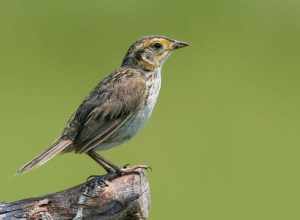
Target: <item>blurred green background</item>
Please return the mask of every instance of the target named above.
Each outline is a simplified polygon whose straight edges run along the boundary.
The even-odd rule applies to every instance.
[[[150,176],[153,202],[150,219],[203,219],[207,220],[300,219],[299,207],[300,185],[299,173],[300,89],[299,41],[300,37],[300,1],[252,0],[158,1],[126,0],[122,1],[98,0],[83,1],[59,0],[44,1],[32,0],[1,0],[0,5],[0,91],[1,108],[0,121],[1,145],[0,149],[1,175],[0,200],[10,201],[60,190],[84,181],[88,175],[104,173],[96,164],[85,156],[69,155],[60,156],[41,168],[22,176],[15,176],[15,170],[49,145],[60,132],[69,116],[89,91],[102,78],[120,65],[121,60],[130,44],[143,35],[160,34],[191,42],[192,46],[176,52],[164,66],[161,96],[152,118],[143,131],[129,143],[102,154],[120,165],[128,163],[148,163],[154,168]]]

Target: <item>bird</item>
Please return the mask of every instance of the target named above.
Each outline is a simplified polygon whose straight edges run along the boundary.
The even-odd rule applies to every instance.
[[[130,168],[126,167],[121,168],[101,156],[98,152],[118,146],[126,142],[136,135],[139,130],[141,130],[150,117],[159,95],[161,84],[161,70],[164,63],[173,51],[188,46],[188,43],[160,35],[153,35],[140,38],[130,46],[122,62],[120,67],[108,75],[101,81],[96,86],[82,102],[77,109],[71,116],[62,132],[57,139],[51,146],[17,170],[19,174],[25,173],[44,164],[59,154],[69,153],[86,154],[104,168],[107,173],[116,173],[120,174],[130,172]]]

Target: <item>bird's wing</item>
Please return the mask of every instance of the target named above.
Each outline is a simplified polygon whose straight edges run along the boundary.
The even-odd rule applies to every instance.
[[[69,124],[66,134],[73,135],[74,143],[74,147],[68,151],[73,150],[78,153],[82,153],[87,152],[110,138],[129,120],[133,117],[140,106],[144,104],[146,93],[146,85],[145,80],[140,73],[135,72],[132,70],[123,70],[123,72],[117,72],[104,80],[91,94],[83,103],[76,112]]]

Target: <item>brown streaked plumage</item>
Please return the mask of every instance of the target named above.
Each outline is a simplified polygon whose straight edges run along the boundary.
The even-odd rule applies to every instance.
[[[19,169],[19,173],[27,172],[34,168],[42,165],[57,155],[61,153],[73,152],[78,153],[86,153],[109,172],[125,172],[125,169],[121,169],[106,160],[96,153],[96,150],[104,150],[118,145],[130,139],[139,131],[150,116],[154,107],[159,93],[161,77],[161,66],[173,50],[186,46],[186,43],[177,41],[163,36],[147,36],[135,42],[129,49],[123,60],[121,67],[103,79],[83,102],[72,116],[62,134],[52,146]]]

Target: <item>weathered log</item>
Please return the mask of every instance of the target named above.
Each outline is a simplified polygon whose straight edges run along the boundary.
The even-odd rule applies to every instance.
[[[149,215],[150,199],[150,190],[147,178],[143,169],[139,169],[135,172],[120,176],[112,177],[107,175],[90,178],[84,183],[61,192],[51,194],[37,198],[31,198],[9,203],[0,203],[0,220],[12,220],[16,219],[20,220],[64,220],[68,219],[79,220],[83,219],[98,220],[142,220],[147,219]]]

